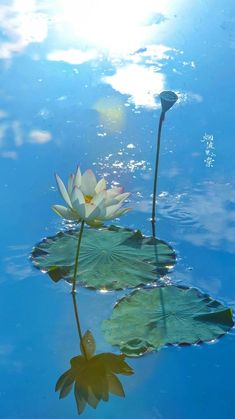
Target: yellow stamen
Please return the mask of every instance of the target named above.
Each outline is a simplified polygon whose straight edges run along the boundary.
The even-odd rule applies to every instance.
[[[93,198],[94,197],[90,195],[86,195],[84,196],[85,200],[86,203],[90,203]]]

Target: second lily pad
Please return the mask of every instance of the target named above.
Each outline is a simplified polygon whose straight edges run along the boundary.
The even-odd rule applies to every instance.
[[[200,293],[196,288],[186,288],[174,286],[167,286],[150,289],[142,289],[133,292],[119,301],[114,308],[110,319],[103,322],[103,331],[107,340],[110,344],[119,346],[121,352],[129,356],[139,356],[146,352],[160,350],[163,346],[171,344],[193,344],[213,340],[224,334],[234,325],[232,317],[232,310],[212,299],[207,295]]]
[[[109,290],[129,288],[133,288],[137,286],[154,282],[175,265],[175,252],[166,242],[150,237],[143,236],[140,231],[134,232],[131,230],[112,226],[108,228],[95,229],[86,228],[84,231],[82,239],[79,259],[78,276],[78,284],[95,289],[105,289]],[[63,278],[68,282],[72,282],[75,256],[79,231],[74,231],[61,232],[54,236],[45,239],[34,247],[32,254],[31,259],[36,267],[43,271],[46,271],[55,282]]]

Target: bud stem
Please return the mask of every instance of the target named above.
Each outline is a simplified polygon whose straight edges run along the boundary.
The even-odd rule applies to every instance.
[[[78,267],[78,262],[80,250],[81,241],[83,232],[84,226],[85,221],[84,220],[81,222],[81,226],[79,234],[77,249],[76,253],[74,269],[73,282],[72,293],[74,294],[76,291],[76,283]]]
[[[161,133],[163,120],[164,122],[165,113],[166,112],[162,111],[160,116],[158,129],[157,142],[157,148],[155,164],[154,182],[153,191],[152,211],[151,224],[152,222],[152,233],[154,238],[156,235],[156,215],[155,217],[156,209],[156,200],[157,188],[158,168],[159,164],[160,148]]]

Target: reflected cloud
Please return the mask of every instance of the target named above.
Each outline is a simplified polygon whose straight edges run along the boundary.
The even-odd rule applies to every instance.
[[[29,136],[30,142],[34,143],[43,144],[48,142],[52,140],[52,137],[50,132],[49,131],[39,130],[32,130],[29,132]]]
[[[5,275],[0,282],[9,281],[9,278],[15,281],[22,280],[26,279],[30,277],[35,276],[35,272],[32,268],[27,262],[30,247],[27,245],[19,245],[15,246],[8,246],[9,252],[9,256],[3,259],[4,271]]]
[[[93,50],[84,51],[77,49],[68,49],[66,50],[57,50],[50,52],[47,56],[47,60],[52,61],[61,61],[66,62],[70,64],[75,65],[81,64],[94,59],[97,58],[97,51]]]
[[[23,51],[30,43],[41,43],[46,39],[48,30],[47,17],[44,13],[40,12],[40,9],[35,0],[15,0],[10,4],[1,5],[0,10],[0,29],[3,34],[4,32],[4,38],[1,42],[0,47],[0,59],[10,59],[15,54]]]
[[[183,52],[165,45],[161,44],[153,44],[139,49],[132,54],[131,55],[131,59],[135,61],[140,61],[146,64],[158,64],[161,68],[163,64],[159,61],[173,59],[174,54],[175,55],[182,54]]]
[[[191,92],[182,92],[178,94],[179,99],[179,103],[185,104],[188,103],[201,103],[203,101],[203,97],[200,94]]]
[[[112,86],[112,88],[122,94],[129,95],[128,103],[133,103],[137,108],[141,106],[155,109],[160,108],[160,103],[156,103],[156,96],[162,91],[168,89],[164,68],[169,62],[174,61],[177,56],[184,52],[162,44],[156,44],[140,48],[133,53],[127,55],[122,57],[122,62],[112,61],[116,69],[116,73],[111,76],[104,77],[102,81]],[[177,92],[178,98],[177,106],[188,103],[200,103],[204,100],[200,94],[192,92]],[[178,64],[182,68],[189,65],[193,70],[195,67],[195,63],[180,60]],[[172,72],[179,72],[173,68]],[[129,63],[125,65],[122,63]]]
[[[5,356],[11,355],[11,354],[14,350],[14,346],[11,344],[0,344],[0,356],[1,358],[3,357],[7,357]]]
[[[2,151],[4,152],[0,152],[0,157],[5,158],[7,158],[13,160],[17,160],[18,156],[17,152],[13,151]]]
[[[0,126],[0,147],[2,147],[4,145],[5,137],[7,131],[9,127],[9,124],[4,122],[5,123],[1,123]]]
[[[19,121],[16,120],[12,122],[12,129],[14,137],[15,145],[18,147],[22,145],[23,145],[23,133],[21,125]]]
[[[155,103],[155,96],[165,89],[165,75],[157,71],[157,72],[151,67],[145,67],[141,65],[135,64],[131,64],[117,69],[115,74],[111,76],[104,77],[103,82],[111,85],[113,89],[121,93],[122,94],[126,94],[130,96],[128,101],[132,103],[136,106],[143,106],[151,108],[157,108],[161,106]]]
[[[15,373],[20,373],[24,370],[24,366],[22,362],[15,359],[16,355],[16,350],[15,346],[9,343],[4,343],[6,344],[0,344],[0,366],[2,367],[6,367],[8,371],[11,371]],[[12,360],[12,355],[14,355],[14,357]]]
[[[223,31],[224,31],[228,38],[230,43],[230,48],[231,48],[235,49],[235,19],[233,18],[223,21],[222,24],[220,26]]]
[[[204,292],[209,293],[213,296],[214,294],[215,298],[221,291],[223,287],[222,281],[218,278],[213,275],[208,277],[198,276],[197,272],[194,273],[194,271],[192,267],[186,267],[184,271],[179,270],[177,271],[172,272],[171,277],[171,279],[172,283],[183,286],[195,287],[195,286],[199,288]]]
[[[30,267],[28,266],[22,266],[22,263],[8,262],[5,271],[6,273],[11,276],[16,280],[23,280],[29,277],[33,277],[32,276],[34,273]]]
[[[145,45],[148,39],[156,34],[156,27],[164,23],[165,15],[168,11],[170,7],[170,0],[166,0],[163,2],[159,0],[146,0],[144,5],[133,0],[117,2],[111,2],[107,0],[101,0],[96,3],[91,0],[84,2],[79,2],[75,0],[70,0],[70,8],[66,0],[58,0],[56,13],[56,17],[58,29],[63,26],[67,38],[73,40],[75,39],[89,46],[94,46],[98,49],[105,51],[112,54],[119,54],[134,51],[142,45]]]
[[[1,109],[0,110],[0,119],[6,118],[8,115],[9,114],[5,111]]]
[[[11,121],[8,119],[5,121],[0,123],[0,157],[15,160],[18,158],[18,154],[15,148],[21,147],[26,142],[34,144],[45,144],[52,140],[52,136],[49,131],[37,129],[33,129],[25,133],[20,121],[16,120]]]
[[[186,191],[180,194],[172,195],[166,193],[158,196],[158,211],[162,216],[172,220],[179,228],[179,233],[182,240],[187,241],[197,246],[204,246],[215,249],[222,249],[234,253],[235,249],[234,245],[235,241],[235,188],[229,183],[222,183],[207,182],[197,185],[197,187],[189,192]],[[137,210],[149,213],[149,205],[150,201],[146,200],[137,205]]]
[[[48,22],[50,22],[50,39],[56,39],[58,48],[52,50],[44,55],[48,61],[65,62],[72,65],[78,65],[99,58],[110,61],[116,69],[116,73],[111,76],[104,77],[102,81],[112,86],[114,90],[129,97],[128,101],[137,107],[158,108],[159,104],[155,100],[156,95],[168,87],[162,69],[166,64],[183,52],[169,46],[161,44],[153,44],[159,34],[162,35],[162,25],[167,30],[169,21],[178,12],[182,5],[170,0],[163,2],[156,0],[146,0],[144,7],[135,1],[112,3],[106,0],[102,0],[96,4],[91,0],[84,3],[71,0],[70,4],[65,0],[56,0],[55,6],[34,0],[14,0],[11,4],[1,5],[0,16],[0,28],[4,35],[0,48],[0,59],[9,59],[15,54],[24,51],[26,47],[32,43],[43,43],[48,37]],[[199,101],[203,99],[196,93],[182,93],[181,102]],[[191,61],[181,60],[180,68],[189,67],[195,68],[195,63]],[[36,52],[31,58],[40,60],[40,54]],[[178,68],[172,70],[178,72]]]

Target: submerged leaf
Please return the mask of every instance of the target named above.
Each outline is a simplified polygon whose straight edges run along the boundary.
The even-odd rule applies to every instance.
[[[159,350],[164,346],[170,344],[191,344],[214,340],[227,332],[234,324],[232,317],[232,311],[224,306],[220,303],[201,293],[197,289],[172,286],[167,286],[150,289],[143,289],[135,291],[122,299],[117,303],[109,320],[104,321],[102,326],[106,339],[110,344],[119,346],[121,351],[129,356],[138,356],[148,351]]]
[[[132,288],[145,284],[155,282],[159,276],[164,275],[175,263],[175,252],[166,242],[150,237],[143,237],[140,231],[134,232],[130,230],[111,226],[111,227],[97,230],[88,228],[84,230],[79,257],[78,281],[81,285],[97,289],[106,289],[111,290],[115,289]],[[75,256],[79,231],[68,231],[59,233],[53,237],[45,239],[37,245],[33,250],[31,259],[36,267],[49,274],[52,279],[56,282],[63,277],[67,282],[72,282]]]

